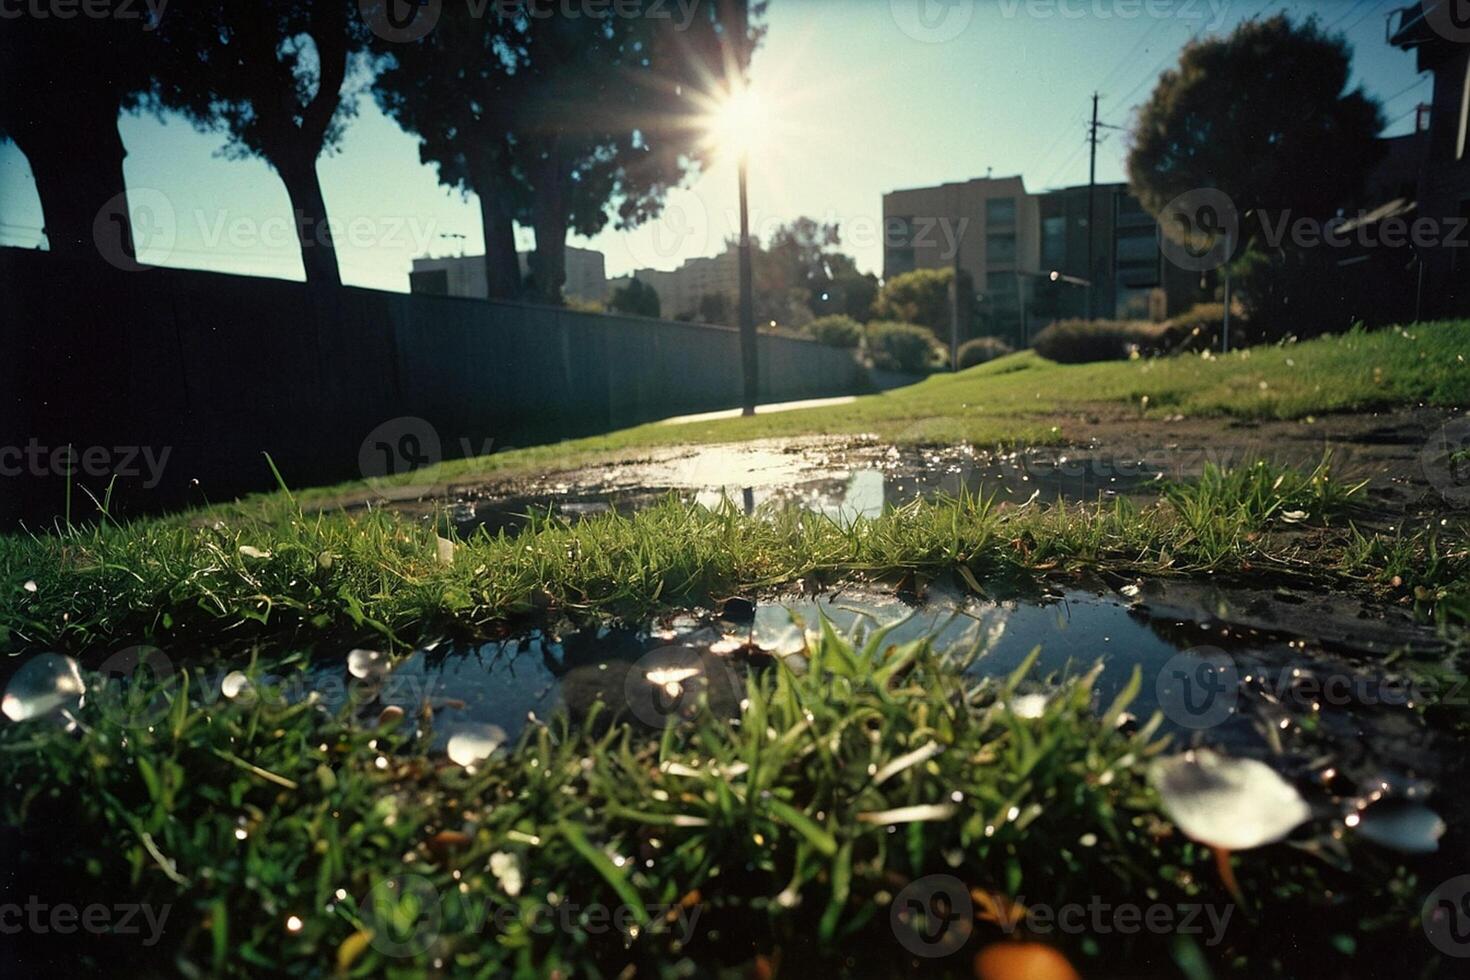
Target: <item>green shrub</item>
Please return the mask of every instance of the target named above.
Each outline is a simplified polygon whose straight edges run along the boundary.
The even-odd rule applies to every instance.
[[[867,337],[868,347],[874,366],[881,369],[911,373],[920,373],[927,370],[938,346],[927,328],[907,323],[885,322],[872,322],[867,325]]]
[[[863,334],[863,326],[855,320],[845,315],[831,315],[812,320],[802,329],[818,342],[840,348],[856,348],[860,345]]]
[[[1140,354],[1158,353],[1165,346],[1166,331],[1164,326],[1143,321],[1105,321],[1064,320],[1053,323],[1037,334],[1033,341],[1033,347],[1040,356],[1059,363],[1081,363],[1129,358],[1136,352]]]
[[[1165,352],[1195,351],[1219,348],[1224,318],[1224,304],[1219,302],[1198,304],[1163,323]],[[1238,347],[1261,339],[1254,336],[1250,324],[1236,306],[1231,317],[1231,347]]]
[[[999,337],[986,336],[972,339],[961,345],[958,351],[959,369],[968,368],[1011,353],[1013,348]]]

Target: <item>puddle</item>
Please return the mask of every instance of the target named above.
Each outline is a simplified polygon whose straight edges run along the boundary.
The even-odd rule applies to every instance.
[[[749,514],[766,505],[794,505],[844,521],[881,515],[884,510],[916,500],[969,493],[993,497],[1000,506],[1032,500],[1094,502],[1119,495],[1150,493],[1164,474],[1145,464],[1035,450],[998,454],[971,450],[869,447],[831,454],[818,451],[744,445],[702,447],[650,462],[616,465],[599,470],[596,485],[565,482],[531,484],[511,495],[466,489],[448,505],[448,513],[462,535],[483,527],[491,533],[518,531],[532,512],[574,518],[615,511],[626,515],[647,507],[671,493],[712,508],[729,501]],[[392,501],[396,509],[426,517],[436,514],[442,500]]]
[[[682,614],[642,626],[536,630],[488,643],[438,646],[413,653],[382,680],[377,697],[361,709],[369,719],[391,705],[414,717],[426,702],[434,708],[434,736],[440,750],[458,732],[497,728],[514,740],[527,725],[562,711],[582,722],[596,706],[656,729],[696,706],[702,694],[717,711],[734,716],[744,692],[744,672],[769,668],[777,656],[803,670],[803,634],[792,615],[814,630],[822,613],[841,631],[895,624],[889,643],[930,635],[941,650],[984,650],[969,669],[977,676],[1005,677],[1038,646],[1041,652],[1026,689],[1030,706],[1043,704],[1049,681],[1104,664],[1095,687],[1099,712],[1108,706],[1139,666],[1144,684],[1129,710],[1140,720],[1162,710],[1165,728],[1179,743],[1222,745],[1234,753],[1273,757],[1279,767],[1317,780],[1326,772],[1341,785],[1413,782],[1441,773],[1446,761],[1414,703],[1428,696],[1392,674],[1288,635],[1219,621],[1178,619],[1161,603],[1105,591],[1068,590],[1041,601],[990,601],[937,589],[917,609],[892,596],[870,591],[787,597],[759,604],[746,622],[732,622],[708,613]],[[342,679],[348,668],[341,663],[316,667],[317,681]]]

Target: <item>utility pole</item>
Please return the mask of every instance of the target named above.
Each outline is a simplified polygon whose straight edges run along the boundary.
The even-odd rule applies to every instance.
[[[758,398],[758,339],[754,321],[751,248],[749,229],[747,185],[749,161],[749,145],[741,149],[738,165],[739,240],[738,245],[738,307],[742,386],[742,415],[754,415]],[[747,4],[734,4],[733,25],[736,36],[738,91],[743,94],[747,89],[750,53],[748,41]]]
[[[1097,147],[1099,142],[1098,133],[1098,111],[1099,95],[1095,90],[1092,96],[1092,115],[1088,138],[1090,149],[1089,174],[1087,208],[1087,267],[1086,278],[1088,282],[1086,297],[1086,320],[1091,321],[1094,316],[1093,287],[1091,282],[1095,279],[1094,252],[1095,231],[1094,227],[1095,209],[1094,203]]]
[[[959,334],[961,318],[961,283],[960,250],[957,244],[953,264],[953,272],[950,285],[951,314],[950,337],[951,372],[959,370],[958,361]]]

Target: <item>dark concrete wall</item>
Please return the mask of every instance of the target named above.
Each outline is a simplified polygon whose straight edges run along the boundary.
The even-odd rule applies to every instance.
[[[129,272],[94,264],[69,264],[41,251],[0,250],[0,519],[60,511],[66,468],[56,472],[57,449],[104,447],[111,465],[99,475],[101,455],[71,464],[77,483],[99,493],[118,469],[117,491],[132,510],[166,507],[274,486],[262,454],[268,451],[292,486],[307,486],[363,476],[359,455],[370,432],[393,444],[406,432],[416,438],[414,455],[434,455],[416,418],[424,419],[444,459],[465,455],[465,447],[504,449],[600,432],[678,414],[734,407],[739,404],[738,333],[732,329],[459,298],[390,293],[356,288],[324,289],[295,282],[166,269]],[[759,342],[761,400],[785,400],[853,393],[864,380],[850,352],[797,339],[762,335]],[[135,447],[168,454],[158,486],[146,489],[150,471],[141,452],[128,468],[121,458]]]

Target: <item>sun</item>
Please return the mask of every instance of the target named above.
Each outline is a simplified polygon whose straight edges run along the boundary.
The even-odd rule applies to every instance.
[[[709,145],[718,155],[739,158],[757,153],[763,144],[763,137],[770,130],[766,104],[757,89],[743,85],[732,88],[714,100],[706,114],[703,125]]]

